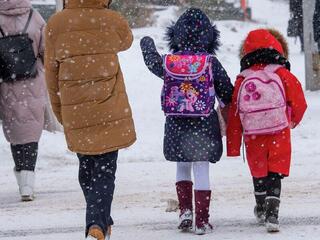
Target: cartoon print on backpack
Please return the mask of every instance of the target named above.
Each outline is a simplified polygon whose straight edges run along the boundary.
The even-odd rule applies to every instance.
[[[178,107],[178,112],[184,113],[182,112],[186,111],[191,113],[195,112],[195,110],[193,106],[196,102],[198,98],[199,93],[197,92],[195,88],[193,88],[191,84],[184,84],[180,87],[182,88],[185,95],[184,99],[181,101]]]
[[[162,101],[163,110],[167,116],[173,115],[182,117],[195,116],[206,116],[210,115],[215,99],[213,77],[212,77],[210,60],[212,62],[212,57],[208,55],[175,55],[169,54],[164,57],[165,66],[164,81],[164,85]]]

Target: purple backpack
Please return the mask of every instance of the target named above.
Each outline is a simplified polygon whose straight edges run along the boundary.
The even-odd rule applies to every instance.
[[[249,135],[274,134],[288,127],[289,123],[287,113],[287,107],[286,96],[282,81],[276,72],[276,71],[283,66],[277,65],[268,65],[262,70],[255,71],[248,69],[244,71],[239,75],[245,78],[244,79],[240,87],[238,97],[238,109],[243,129],[244,134]]]
[[[211,65],[212,55],[174,55],[170,54],[164,56],[164,85],[162,95],[162,108],[166,116],[196,117],[209,116],[214,106],[215,94]]]

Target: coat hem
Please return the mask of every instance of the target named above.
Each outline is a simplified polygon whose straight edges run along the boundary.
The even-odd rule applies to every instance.
[[[221,160],[216,161],[212,160],[214,161],[207,160],[203,161],[199,160],[191,161],[175,160],[171,160],[167,159],[165,160],[169,162],[183,163],[187,163],[202,162],[208,162],[214,164],[220,161]]]
[[[68,147],[71,152],[72,150],[72,152],[84,155],[100,155],[123,149],[131,146],[136,142],[137,138],[134,138],[133,140],[126,144],[105,149],[101,151],[84,151],[71,148],[73,147]]]

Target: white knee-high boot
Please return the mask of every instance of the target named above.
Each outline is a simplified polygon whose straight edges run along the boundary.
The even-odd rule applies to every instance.
[[[33,201],[34,199],[34,192],[35,176],[35,172],[33,171],[28,171],[24,170],[20,171],[16,171],[14,168],[14,173],[16,177],[17,182],[19,187],[19,190],[22,202],[23,201]]]

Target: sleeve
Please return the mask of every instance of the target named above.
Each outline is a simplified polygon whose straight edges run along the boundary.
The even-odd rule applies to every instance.
[[[47,87],[52,107],[55,114],[55,115],[60,123],[62,123],[61,108],[61,102],[59,94],[58,78],[59,68],[59,64],[57,60],[56,61],[55,50],[54,45],[52,41],[52,31],[48,25],[45,30],[45,56],[44,61]]]
[[[234,92],[232,98],[232,102],[229,109],[228,121],[227,130],[227,156],[232,157],[240,156],[240,152],[242,139],[242,133],[243,131],[241,123],[240,116],[238,112],[238,107],[237,98],[239,91],[242,79],[243,78],[238,78],[235,84],[235,87]]]
[[[157,76],[163,79],[164,77],[163,63],[163,59],[157,50],[153,39],[150,37],[145,37],[141,40],[140,45],[144,59],[146,65],[151,72]]]
[[[298,79],[286,69],[282,68],[277,71],[277,73],[281,78],[284,85],[285,90],[286,94],[288,107],[290,108],[289,115],[291,111],[291,116],[288,117],[291,119],[291,124],[292,128],[296,127],[301,121],[307,108],[307,105],[302,87]]]
[[[224,105],[228,105],[230,104],[232,100],[233,90],[233,86],[229,77],[226,71],[221,64],[218,59],[214,58],[212,63],[212,70],[214,81],[214,85],[215,91],[217,95],[220,100]]]
[[[116,29],[115,30],[119,36],[121,41],[119,51],[124,51],[130,48],[132,44],[133,40],[133,35],[128,22],[125,18],[118,13],[117,12],[113,12],[115,13],[115,20],[117,23]]]
[[[44,56],[45,46],[44,39],[46,22],[37,10],[33,9],[34,19],[34,20],[37,24],[37,37],[35,42],[37,45],[37,52],[36,50],[37,57],[41,59],[42,63],[44,63]]]
[[[289,9],[292,14],[294,10],[294,0],[290,0],[289,3]]]

